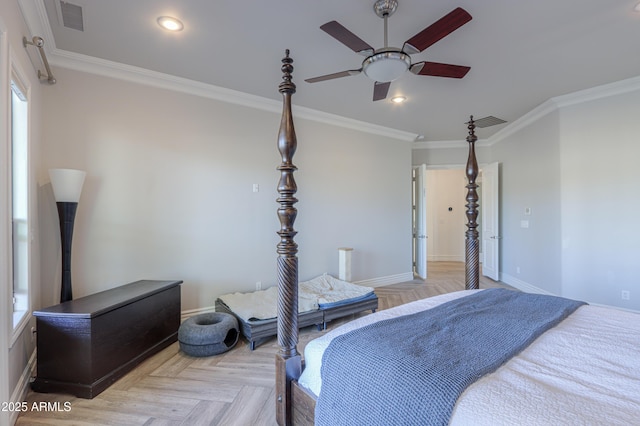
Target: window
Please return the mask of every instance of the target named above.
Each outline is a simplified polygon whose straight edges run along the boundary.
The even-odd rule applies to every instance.
[[[11,81],[11,106],[10,110],[11,142],[10,146],[11,154],[11,203],[12,225],[12,259],[13,297],[13,326],[14,330],[28,319],[29,305],[29,259],[30,255],[29,196],[28,183],[29,179],[28,142],[28,112],[27,91],[14,71]]]

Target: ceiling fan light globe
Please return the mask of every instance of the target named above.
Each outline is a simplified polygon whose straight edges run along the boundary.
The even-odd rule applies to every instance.
[[[411,61],[409,56],[402,52],[394,51],[389,52],[383,52],[375,54],[367,58],[363,62],[363,71],[371,80],[379,82],[389,82],[397,79],[407,71],[411,65]]]

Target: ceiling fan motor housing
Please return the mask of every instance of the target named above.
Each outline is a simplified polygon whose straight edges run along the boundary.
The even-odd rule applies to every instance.
[[[392,15],[396,11],[398,4],[398,0],[377,0],[374,4],[373,8],[377,16],[381,18],[388,17]]]

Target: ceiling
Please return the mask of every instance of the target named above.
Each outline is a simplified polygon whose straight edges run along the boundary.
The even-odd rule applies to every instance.
[[[640,75],[640,13],[633,11],[639,0],[547,0],[525,1],[503,0],[399,0],[398,10],[388,20],[389,46],[400,47],[408,39],[458,6],[472,14],[471,21],[424,51],[411,56],[412,62],[431,61],[470,66],[471,70],[462,80],[418,75],[408,72],[392,83],[387,101],[372,102],[373,84],[364,74],[311,84],[303,79],[360,67],[363,58],[318,28],[327,21],[336,20],[375,48],[383,47],[384,23],[373,11],[374,0],[247,0],[243,1],[225,0],[68,0],[83,8],[84,31],[62,27],[55,10],[57,0],[40,0],[47,6],[48,21],[41,19],[54,39],[45,41],[55,54],[78,54],[138,67],[275,100],[282,99],[276,88],[281,80],[280,61],[286,49],[290,49],[294,64],[294,82],[298,85],[293,104],[422,136],[425,141],[463,140],[466,134],[464,123],[471,113],[476,117],[494,116],[512,122],[552,97]],[[163,14],[177,17],[186,25],[182,32],[170,33],[158,27],[155,19]],[[479,138],[486,138],[507,125],[503,124],[478,130]],[[406,102],[397,106],[388,100],[395,94],[407,96]]]

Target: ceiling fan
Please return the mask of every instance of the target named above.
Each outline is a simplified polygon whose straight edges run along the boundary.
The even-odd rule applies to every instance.
[[[458,7],[405,42],[402,48],[388,47],[387,32],[387,19],[397,10],[398,0],[378,0],[373,4],[376,15],[384,19],[384,48],[375,49],[336,21],[329,22],[319,27],[324,31],[358,54],[365,56],[361,68],[333,73],[304,80],[312,83],[356,75],[363,73],[375,82],[374,86],[373,101],[385,99],[388,93],[392,81],[398,78],[408,70],[417,75],[424,75],[454,78],[463,78],[471,67],[424,61],[412,64],[410,55],[421,52],[471,20],[471,15],[463,9]]]

